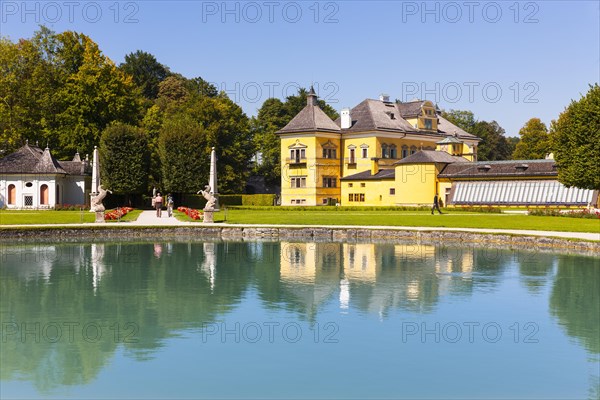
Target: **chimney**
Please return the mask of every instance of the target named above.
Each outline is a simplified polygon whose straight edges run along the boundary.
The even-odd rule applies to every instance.
[[[311,86],[310,90],[307,95],[307,105],[310,106],[316,106],[317,104],[317,96],[314,90],[313,86]]]
[[[350,113],[350,108],[345,108],[341,110],[341,128],[344,129],[349,129],[352,125],[352,121]]]
[[[381,102],[388,103],[390,102],[390,96],[387,94],[381,94],[379,98]]]
[[[377,158],[371,158],[371,175],[376,175],[379,171],[379,165],[378,163],[379,159]]]

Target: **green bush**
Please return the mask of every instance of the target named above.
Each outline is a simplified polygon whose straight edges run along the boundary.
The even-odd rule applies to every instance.
[[[252,195],[241,195],[242,199],[241,204],[243,206],[273,206],[276,196],[273,194],[256,194]]]
[[[574,210],[570,212],[566,212],[562,213],[559,209],[529,209],[529,215],[538,216],[555,216],[575,218],[583,218],[596,219],[600,218],[600,212],[591,212],[587,209],[579,210]]]
[[[220,207],[252,206],[273,206],[275,198],[275,194],[261,194],[251,195],[229,194],[219,195],[218,201]],[[184,195],[182,201],[182,205],[188,207],[198,209],[203,209],[206,204],[206,199],[201,195]]]

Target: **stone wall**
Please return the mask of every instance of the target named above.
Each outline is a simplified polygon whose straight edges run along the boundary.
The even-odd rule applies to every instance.
[[[159,239],[190,238],[208,240],[279,240],[355,242],[414,242],[428,244],[477,245],[510,248],[520,248],[534,251],[539,250],[551,250],[600,256],[600,242],[531,236],[432,230],[434,231],[360,228],[343,228],[245,227],[146,227],[107,226],[105,227],[62,227],[8,228],[0,229],[0,241],[7,243],[36,240],[43,241],[73,240],[98,241],[143,238]]]

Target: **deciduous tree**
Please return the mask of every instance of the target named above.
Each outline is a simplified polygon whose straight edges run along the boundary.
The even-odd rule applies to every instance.
[[[550,151],[550,145],[547,127],[539,118],[532,118],[519,130],[520,140],[516,146],[515,150],[512,156],[513,159],[544,159]]]
[[[145,133],[139,128],[121,123],[113,123],[104,130],[100,142],[100,163],[103,186],[111,190],[116,194],[128,195],[145,193],[148,186],[148,172],[149,158],[147,138]]]
[[[560,115],[557,121],[553,122],[550,127],[551,147],[558,165],[559,181],[567,186],[573,186],[586,189],[600,190],[600,88],[598,84],[591,85],[588,93],[577,101],[573,100],[569,106]]]

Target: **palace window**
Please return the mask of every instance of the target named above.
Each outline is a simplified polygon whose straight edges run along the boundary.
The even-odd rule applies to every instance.
[[[330,148],[323,148],[323,158],[330,159],[335,159],[337,158],[337,154],[336,149]]]
[[[402,149],[402,158],[406,158],[409,154],[408,151],[409,151],[407,146],[403,146]]]
[[[382,144],[381,148],[382,150],[382,158],[389,158],[389,154],[388,149],[389,149],[387,144]]]
[[[353,187],[353,183],[348,183],[348,187]]]
[[[390,188],[389,190],[389,194],[391,195],[395,195],[395,188]]]
[[[24,206],[33,206],[33,196],[24,196]]]
[[[349,151],[349,158],[348,163],[350,164],[354,164],[356,163],[355,152],[355,148],[350,148]]]
[[[417,150],[416,146],[411,146],[410,151],[410,153],[411,155],[416,153],[417,151]]]
[[[362,187],[366,187],[366,185],[364,182],[359,185]]]
[[[326,188],[333,188],[337,187],[337,179],[334,177],[325,177],[324,175],[323,180],[323,187]]]
[[[368,149],[366,148],[362,148],[362,158],[368,158]]]
[[[302,188],[306,187],[306,177],[291,177],[291,187],[294,188]]]
[[[302,148],[303,149],[291,149],[290,152],[290,157],[293,162],[298,162],[298,164],[301,160],[306,159],[306,150]]]
[[[389,154],[390,158],[395,159],[397,158],[397,147],[395,145],[391,145],[389,150]]]

